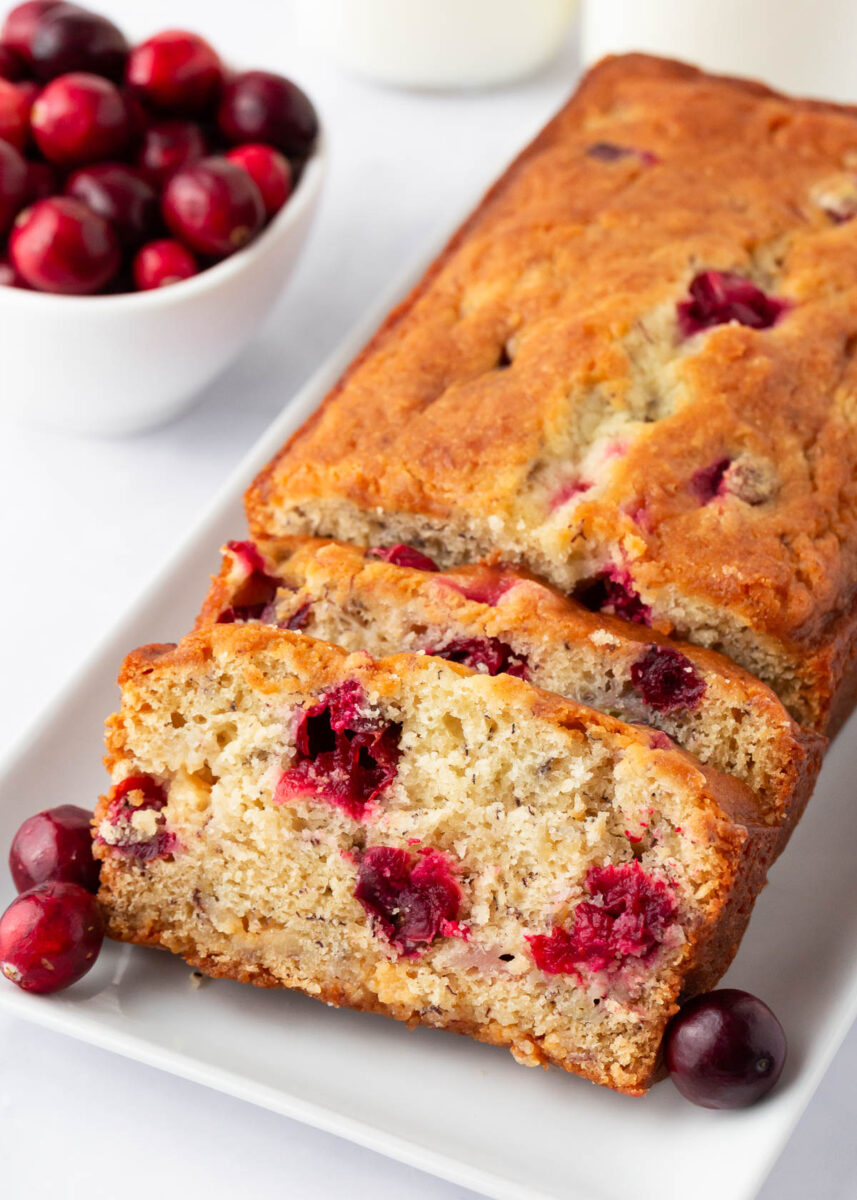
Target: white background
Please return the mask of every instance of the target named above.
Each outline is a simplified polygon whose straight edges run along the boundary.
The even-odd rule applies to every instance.
[[[545,75],[527,85],[475,95],[394,92],[351,81],[301,43],[294,0],[145,0],[103,0],[99,7],[135,36],[182,25],[208,35],[226,57],[239,64],[280,68],[305,86],[319,106],[331,140],[331,165],[319,217],[301,265],[274,317],[245,356],[205,394],[187,418],[151,434],[115,441],[75,439],[4,423],[0,447],[0,540],[4,563],[0,601],[3,635],[0,719],[4,744],[25,728],[137,595],[249,446],[350,327],[434,237],[467,209],[517,148],[543,123],[570,89],[578,72],[573,44]],[[461,1200],[471,1194],[264,1111],[6,1017],[0,1017],[0,1176],[3,1196],[91,1200],[195,1197],[314,1198]],[[853,1031],[768,1182],[760,1200],[852,1200],[857,1194],[857,1097],[857,1031]],[[63,763],[56,763],[56,790],[43,804],[91,804],[94,798],[63,793]],[[3,412],[13,410],[14,396],[2,396]],[[164,641],[183,632],[165,627]]]

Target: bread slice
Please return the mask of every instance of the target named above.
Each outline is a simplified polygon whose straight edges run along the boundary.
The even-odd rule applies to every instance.
[[[681,63],[634,54],[603,60],[587,74],[575,95],[515,161],[314,413],[260,475],[246,497],[253,536],[324,535],[365,545],[418,545],[445,567],[491,556],[531,572],[603,611],[627,615],[728,655],[772,687],[800,723],[829,733],[847,716],[857,693],[857,354],[857,246],[854,193],[857,108],[790,99],[749,81],[712,76]]]
[[[800,729],[770,689],[719,654],[678,643],[634,623],[593,613],[538,581],[501,569],[462,567],[439,572],[431,560],[407,547],[369,551],[338,542],[305,538],[257,543],[233,542],[224,548],[223,564],[204,603],[198,624],[259,619],[376,656],[407,651],[431,653],[492,674],[506,672],[630,722],[640,722],[662,731],[705,763],[742,780],[758,794],[763,820],[780,830],[778,849],[783,848],[811,793],[820,767],[825,739]]]
[[[525,1064],[551,1063],[629,1094],[641,1094],[657,1076],[661,1034],[680,997],[711,986],[731,960],[764,877],[773,832],[758,823],[753,793],[672,747],[663,734],[631,727],[508,676],[491,677],[426,655],[405,655],[374,661],[293,632],[234,624],[202,628],[176,646],[148,646],[129,655],[121,672],[122,708],[108,723],[107,758],[114,784],[97,806],[97,853],[102,862],[100,897],[113,937],[174,950],[211,975],[298,989],[329,1002],[459,1031],[508,1048]]]

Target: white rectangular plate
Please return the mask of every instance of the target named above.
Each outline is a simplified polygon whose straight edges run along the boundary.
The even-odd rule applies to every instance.
[[[64,994],[40,999],[0,983],[0,1005],[16,1014],[343,1136],[499,1200],[752,1200],[857,1014],[857,910],[852,849],[857,842],[857,747],[853,720],[832,749],[810,809],[760,901],[727,983],[761,994],[780,1016],[790,1039],[790,1056],[782,1082],[769,1101],[745,1112],[719,1113],[693,1108],[666,1082],[641,1101],[624,1098],[557,1071],[530,1071],[516,1065],[506,1052],[433,1030],[412,1031],[385,1018],[335,1010],[301,996],[216,980],[192,990],[189,967],[159,952],[110,945],[89,977]],[[115,677],[124,652],[143,642],[175,640],[189,627],[224,539],[242,535],[242,491],[262,464],[311,411],[381,317],[377,312],[289,405],[241,466],[196,531],[178,551],[147,594],[8,761],[0,779],[0,847],[7,846],[20,820],[43,807],[60,779],[68,801],[90,806],[106,781],[100,763],[103,719],[116,703]],[[13,897],[7,874],[2,871],[0,905]]]

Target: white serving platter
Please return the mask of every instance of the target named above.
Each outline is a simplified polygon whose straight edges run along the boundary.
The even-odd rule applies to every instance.
[[[196,989],[189,967],[161,952],[109,945],[91,974],[70,990],[52,997],[34,997],[0,981],[0,1007],[14,1014],[324,1129],[499,1200],[752,1200],[857,1015],[857,894],[853,850],[857,842],[857,715],[833,746],[807,814],[757,905],[751,926],[725,982],[760,994],[777,1012],[789,1035],[790,1055],[780,1086],[767,1101],[748,1111],[718,1114],[686,1104],[667,1081],[641,1101],[622,1097],[558,1071],[531,1071],[516,1065],[506,1052],[434,1030],[412,1031],[386,1018],[331,1009],[302,996],[213,980]],[[176,640],[189,627],[224,540],[242,535],[242,492],[262,464],[307,416],[389,307],[417,277],[412,273],[290,403],[235,473],[198,527],[177,551],[142,599],[39,721],[0,770],[0,847],[7,846],[21,819],[45,806],[60,777],[68,800],[90,806],[106,781],[100,762],[103,719],[116,704],[115,676],[125,651],[143,642]],[[14,895],[8,875],[0,871],[0,907]]]

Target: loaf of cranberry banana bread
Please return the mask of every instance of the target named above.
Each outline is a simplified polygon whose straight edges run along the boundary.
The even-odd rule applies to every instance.
[[[857,683],[855,644],[857,569],[857,190],[857,109],[789,99],[754,83],[711,76],[679,63],[633,54],[603,61],[588,74],[575,96],[507,171],[401,306],[397,308],[312,417],[261,474],[247,495],[253,536],[323,535],[367,545],[412,544],[446,566],[488,557],[528,569],[588,605],[725,653],[770,685],[800,723],[829,732],[847,715]]]
[[[294,630],[376,657],[407,651],[431,654],[493,675],[508,673],[619,718],[660,729],[704,763],[740,779],[757,793],[764,821],[780,830],[778,849],[784,847],[812,791],[820,767],[824,738],[800,729],[769,688],[719,654],[669,640],[651,629],[590,611],[538,581],[493,567],[459,567],[440,572],[432,560],[406,546],[368,550],[329,540],[297,538],[258,543],[231,542],[224,548],[222,569],[214,580],[196,624],[260,621]]]
[[[172,950],[212,975],[299,989],[322,1000],[458,1031],[511,1049],[525,1064],[552,1063],[629,1094],[639,1094],[657,1077],[660,1037],[680,997],[712,986],[734,953],[765,872],[774,831],[759,824],[755,796],[736,781],[704,768],[658,733],[636,728],[551,695],[509,674],[493,677],[436,658],[407,654],[375,661],[293,632],[253,624],[203,627],[176,646],[151,646],[131,654],[123,666],[121,710],[108,722],[108,760],[114,782],[96,812],[102,902],[112,936]]]

